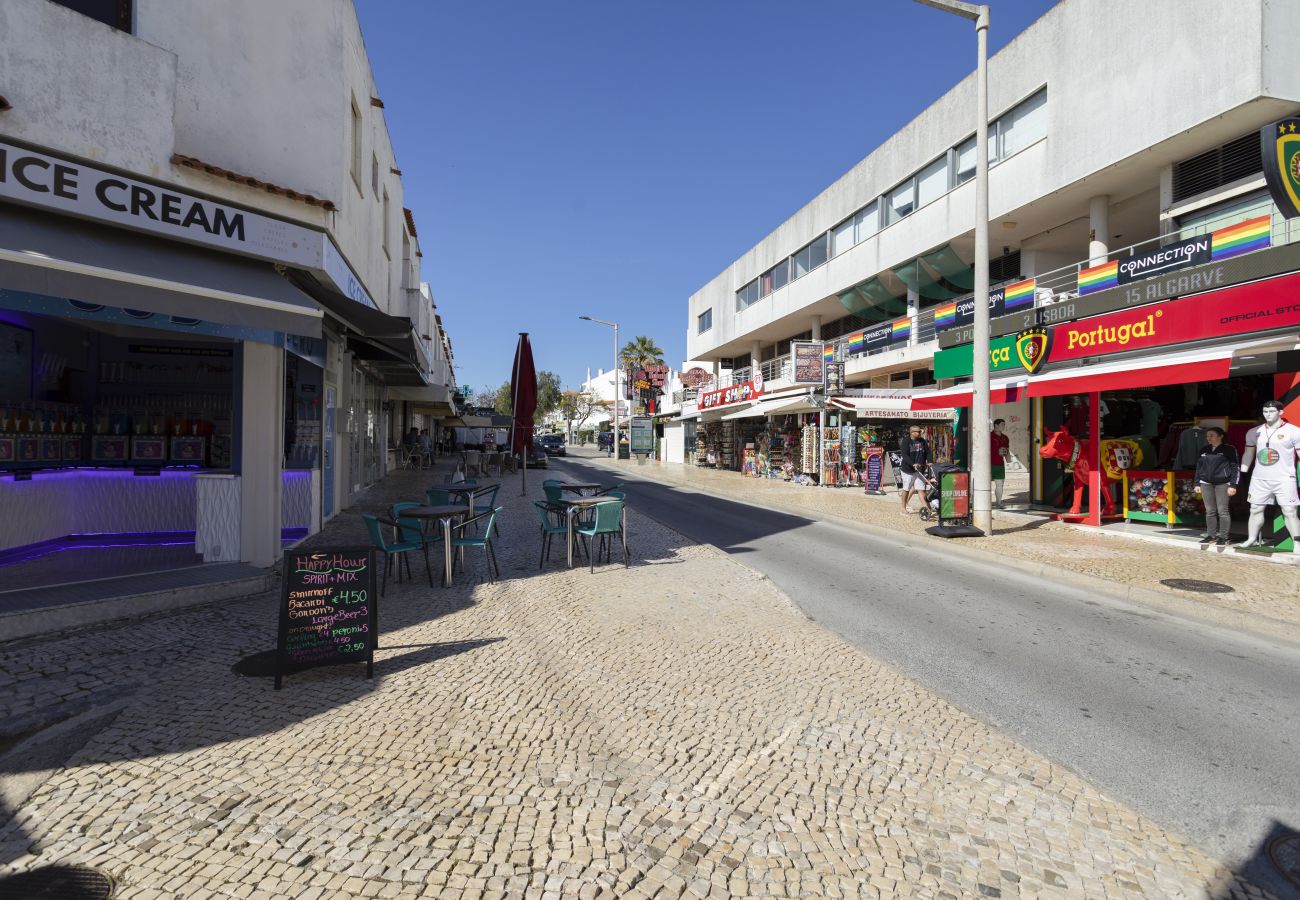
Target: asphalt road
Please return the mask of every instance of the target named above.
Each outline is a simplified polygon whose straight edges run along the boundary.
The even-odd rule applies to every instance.
[[[967,711],[1059,763],[1282,896],[1294,895],[1263,857],[1268,838],[1279,826],[1300,831],[1300,647],[1245,634],[1001,568],[946,555],[938,538],[932,548],[884,538],[839,521],[815,519],[637,479],[634,465],[625,470],[629,505],[695,540],[716,546],[772,579],[814,620]],[[612,480],[608,470],[572,457],[553,463],[553,472],[604,482]]]

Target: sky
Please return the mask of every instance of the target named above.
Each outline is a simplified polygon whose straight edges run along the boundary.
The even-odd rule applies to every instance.
[[[973,24],[909,0],[642,0],[355,0],[423,255],[422,270],[453,343],[458,382],[475,390],[509,380],[518,331],[529,331],[537,368],[556,372],[567,389],[614,361],[612,330],[577,318],[582,315],[619,322],[621,344],[641,334],[655,339],[674,368],[684,360],[689,297],[973,70],[976,52]],[[1054,0],[995,0],[991,5],[990,55],[1052,7]]]

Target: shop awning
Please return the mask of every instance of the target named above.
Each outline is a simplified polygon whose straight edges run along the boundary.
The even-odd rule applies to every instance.
[[[795,396],[778,398],[764,402],[762,411],[763,415],[794,414],[809,412],[817,412],[820,408],[808,393]]]
[[[973,403],[973,390],[970,383],[963,383],[945,389],[918,396],[913,401],[913,405],[916,410],[969,408]],[[1023,374],[1019,377],[1011,379],[993,379],[990,383],[990,404],[998,404],[1014,402],[1024,396],[1024,387],[1028,376]]]
[[[855,397],[846,396],[830,398],[829,404],[840,409],[853,411],[861,415],[867,414],[874,415],[878,413],[897,413],[904,414],[910,412],[913,408],[913,398],[908,396],[900,397]]]
[[[462,417],[465,427],[495,427],[491,417],[474,415],[466,415]]]
[[[0,282],[6,289],[167,316],[320,338],[322,314],[314,302],[266,263],[171,242],[7,204],[0,204]]]
[[[727,409],[723,411],[722,420],[732,420],[736,419],[762,415],[758,408],[761,404],[754,402],[750,402],[741,405],[736,408]]]
[[[1046,397],[1189,383],[1224,379],[1229,375],[1233,354],[1241,347],[1223,347],[1154,355],[1149,357],[1096,364],[1031,377],[1025,395],[1029,397]]]

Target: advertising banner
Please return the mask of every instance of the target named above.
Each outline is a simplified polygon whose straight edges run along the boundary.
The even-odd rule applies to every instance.
[[[652,453],[654,445],[654,436],[652,420],[650,417],[644,417],[636,416],[631,419],[629,431],[630,435],[629,441],[631,453]]]
[[[886,347],[895,343],[906,342],[910,336],[911,330],[911,318],[906,316],[901,318],[864,329],[861,333],[861,341],[855,344],[853,339],[858,335],[852,335],[849,343],[851,352],[868,352]],[[857,351],[853,350],[854,346],[859,347]]]
[[[1210,234],[1190,238],[1082,270],[1078,277],[1079,295],[1084,296],[1098,291],[1194,266],[1228,258],[1268,247],[1271,241],[1271,216],[1265,215],[1216,230]]]
[[[825,363],[826,375],[825,390],[828,396],[838,396],[843,394],[845,389],[845,363],[841,361]]]
[[[934,378],[939,379],[955,378],[971,375],[973,371],[973,345],[967,344],[942,350],[934,355]],[[990,339],[990,371],[1010,370],[1022,367],[1015,353],[1016,336],[1011,335]]]
[[[791,344],[794,369],[794,383],[798,385],[823,385],[825,374],[824,364],[825,360],[825,345],[819,341],[798,341]]]
[[[881,484],[883,472],[883,463],[884,449],[880,447],[868,447],[863,449],[863,453],[865,468],[865,492],[872,494],[881,493]]]
[[[1005,285],[990,291],[988,304],[990,317],[995,317],[1033,308],[1034,302],[1036,281],[1032,278],[1012,284]],[[975,301],[973,295],[948,302],[935,309],[935,325],[937,331],[972,324],[974,317]]]
[[[939,516],[941,524],[951,520],[967,520],[970,516],[969,472],[963,471],[951,471],[940,474],[940,503]]]
[[[763,378],[756,375],[754,379],[717,390],[702,393],[698,398],[697,405],[698,410],[706,410],[757,399],[762,396],[763,388]]]

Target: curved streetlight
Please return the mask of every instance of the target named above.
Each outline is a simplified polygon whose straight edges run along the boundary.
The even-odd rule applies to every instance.
[[[620,402],[619,387],[619,365],[618,354],[619,348],[618,331],[619,327],[616,322],[611,322],[583,315],[579,319],[613,328],[614,344],[614,398],[613,421],[613,458],[617,461],[619,457],[619,421],[618,414]]]

